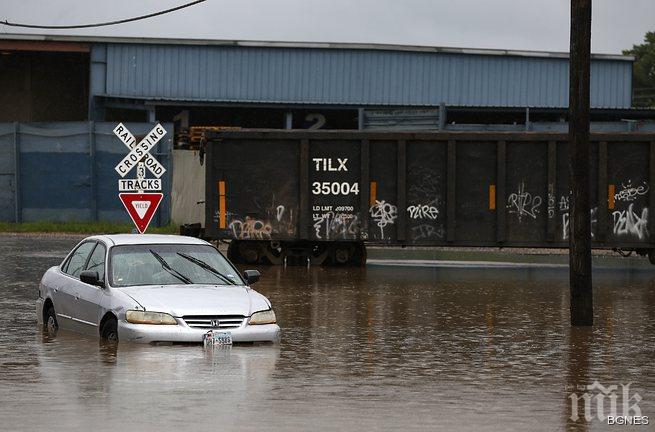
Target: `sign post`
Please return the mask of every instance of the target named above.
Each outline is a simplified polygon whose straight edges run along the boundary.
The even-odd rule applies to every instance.
[[[161,191],[161,176],[167,171],[149,152],[166,134],[166,130],[158,123],[138,144],[133,134],[120,122],[112,132],[124,143],[129,150],[128,154],[116,165],[115,169],[121,178],[118,180],[119,198],[139,232],[143,234],[147,229],[163,197],[163,193],[154,191]],[[136,168],[136,179],[127,179],[123,178],[134,168]],[[146,178],[147,170],[153,174],[156,178]]]

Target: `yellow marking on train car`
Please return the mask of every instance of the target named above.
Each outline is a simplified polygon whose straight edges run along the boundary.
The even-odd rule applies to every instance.
[[[377,182],[371,180],[370,185],[370,198],[369,202],[372,207],[375,203],[377,199]]]
[[[489,187],[489,209],[492,210],[496,210],[496,186],[492,183]]]
[[[218,181],[219,203],[219,228],[224,229],[226,228],[226,210],[225,187],[225,181]]]
[[[615,206],[615,185],[613,184],[609,184],[608,187],[608,209],[614,210]]]

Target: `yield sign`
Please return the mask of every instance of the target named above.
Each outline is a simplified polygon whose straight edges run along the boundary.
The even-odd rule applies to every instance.
[[[161,193],[120,193],[119,197],[135,225],[141,234],[145,232],[164,195]]]

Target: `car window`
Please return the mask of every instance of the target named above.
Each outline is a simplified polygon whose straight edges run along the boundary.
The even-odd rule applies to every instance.
[[[124,245],[112,247],[110,251],[110,268],[108,277],[111,286],[118,287],[142,285],[200,284],[243,285],[243,281],[234,267],[212,246],[204,245],[151,244],[149,245]]]
[[[71,276],[75,277],[79,277],[79,275],[84,268],[88,257],[96,243],[94,242],[85,242],[80,245],[73,253],[70,257],[63,271]]]
[[[90,257],[86,267],[86,270],[94,271],[98,272],[99,277],[99,281],[104,281],[105,261],[105,254],[106,250],[104,245],[98,243],[96,247]]]

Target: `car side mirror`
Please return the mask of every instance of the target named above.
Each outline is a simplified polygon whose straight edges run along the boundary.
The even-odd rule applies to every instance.
[[[87,270],[80,272],[80,280],[84,283],[91,285],[102,287],[104,284],[99,279],[99,275],[97,271]]]
[[[248,285],[250,285],[256,283],[259,279],[261,275],[259,271],[257,270],[246,270],[242,273]]]

